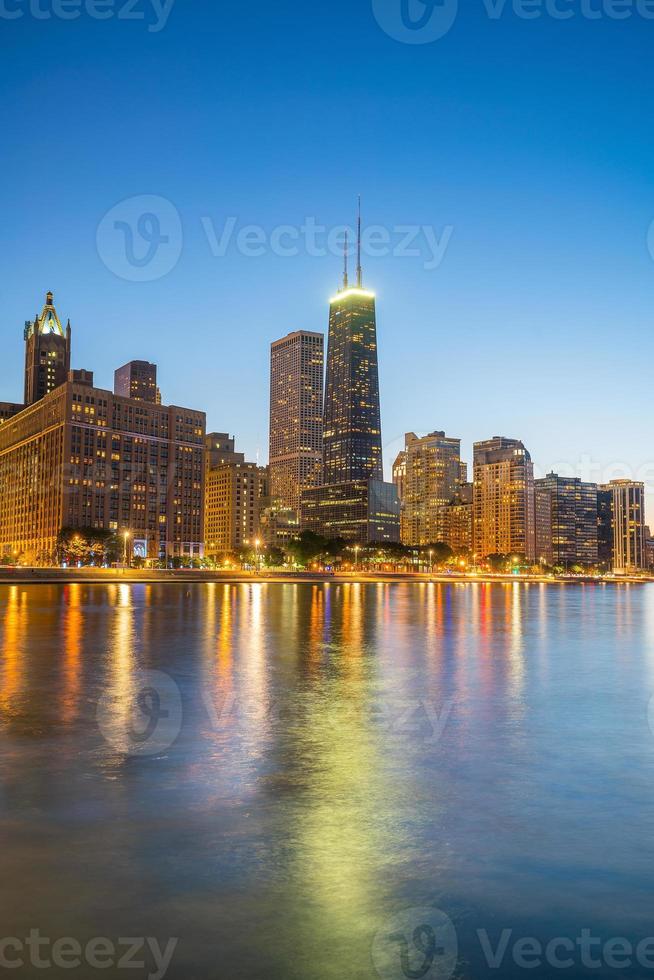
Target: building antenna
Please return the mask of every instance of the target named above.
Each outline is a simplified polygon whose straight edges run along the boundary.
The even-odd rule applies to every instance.
[[[361,198],[359,194],[358,199],[358,214],[357,237],[357,288],[362,288],[361,248]]]
[[[348,285],[348,234],[346,228],[345,232],[344,245],[344,261],[343,284],[343,289],[347,291]]]

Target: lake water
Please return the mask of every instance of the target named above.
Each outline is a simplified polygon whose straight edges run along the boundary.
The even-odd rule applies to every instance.
[[[254,584],[0,586],[0,937],[24,940],[33,929],[51,941],[69,936],[82,946],[104,937],[105,969],[92,965],[39,969],[19,946],[0,946],[0,955],[26,963],[13,977],[159,977],[151,947],[131,957],[144,966],[123,970],[116,960],[124,938],[178,939],[164,975],[171,978],[274,980],[442,980],[447,977],[654,976],[654,851],[654,742],[648,706],[654,690],[654,590],[650,586],[483,584]]]

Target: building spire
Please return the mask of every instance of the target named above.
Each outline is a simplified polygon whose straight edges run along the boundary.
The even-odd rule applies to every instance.
[[[343,284],[343,289],[346,290],[348,289],[348,234],[346,228],[345,232],[344,245],[344,261]]]
[[[358,213],[357,236],[357,288],[362,288],[361,248],[361,198],[359,194],[358,199]]]

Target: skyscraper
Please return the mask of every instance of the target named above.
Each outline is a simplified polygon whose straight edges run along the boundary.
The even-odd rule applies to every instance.
[[[330,301],[328,347],[324,415],[324,484],[370,479],[383,480],[380,404],[375,298],[373,293],[363,288],[360,247],[360,214],[356,286],[350,288],[347,269],[347,245],[342,289]]]
[[[24,399],[26,408],[34,404],[47,394],[67,381],[70,368],[71,338],[70,320],[64,332],[54,306],[52,292],[48,292],[42,314],[36,315],[34,321],[26,321],[24,333],[25,345],[25,374]]]
[[[535,486],[537,492],[543,491],[548,494],[550,509],[551,553],[536,556],[550,558],[554,564],[567,567],[574,564],[595,565],[598,559],[597,496],[597,485],[584,482],[580,478],[564,477],[551,472],[544,478],[536,481]]]
[[[395,485],[383,482],[380,406],[375,301],[374,293],[363,289],[361,265],[361,221],[359,212],[358,256],[356,286],[350,288],[347,269],[347,240],[342,288],[330,302],[326,384],[323,421],[323,484],[303,491],[301,501],[301,526],[331,538],[342,537],[348,540],[363,543],[399,541],[399,501]]]
[[[114,374],[114,392],[117,396],[139,400],[154,404],[160,403],[160,397],[157,385],[157,365],[143,360],[133,360],[117,369]]]
[[[613,569],[619,573],[629,573],[646,568],[645,541],[645,489],[643,483],[626,480],[615,480],[608,484],[613,493],[612,507],[613,519]]]
[[[474,444],[473,518],[474,552],[481,558],[494,554],[521,555],[530,560],[535,559],[535,524],[533,466],[530,455],[521,441],[498,436]]]
[[[401,528],[401,540],[404,545],[422,545],[445,541],[444,509],[453,500],[459,488],[461,474],[460,439],[447,437],[443,431],[436,431],[420,438],[412,432],[405,435],[406,472],[405,476]]]
[[[269,449],[270,471],[270,495],[284,507],[299,511],[302,490],[322,483],[323,431],[322,411],[323,405],[324,340],[323,334],[306,331],[296,331],[271,344],[270,363],[270,426]]]

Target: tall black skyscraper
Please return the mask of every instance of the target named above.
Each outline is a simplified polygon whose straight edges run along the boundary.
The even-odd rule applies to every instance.
[[[349,287],[347,269],[347,241],[343,286],[330,303],[323,441],[324,451],[324,483],[328,485],[354,480],[383,479],[378,359],[376,327],[375,295],[362,287],[359,216],[358,258],[356,287]]]
[[[25,406],[30,406],[67,381],[70,368],[71,342],[70,320],[64,332],[53,303],[53,294],[48,292],[43,310],[40,317],[37,313],[33,322],[26,322],[24,335],[26,346],[25,369]]]

